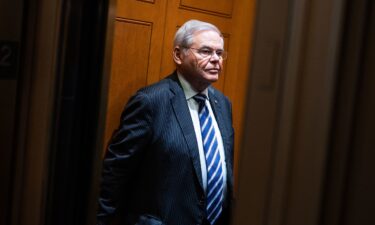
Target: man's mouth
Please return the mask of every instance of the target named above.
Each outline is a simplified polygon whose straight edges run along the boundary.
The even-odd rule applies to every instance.
[[[215,68],[213,69],[209,69],[205,71],[208,71],[210,73],[218,73],[219,71],[220,70]]]

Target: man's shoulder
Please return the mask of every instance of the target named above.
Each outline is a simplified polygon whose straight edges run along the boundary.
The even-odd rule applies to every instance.
[[[212,86],[211,85],[208,89],[209,95],[210,96],[220,100],[223,100],[229,103],[230,101],[230,99],[219,90]]]
[[[138,94],[143,94],[148,96],[151,97],[165,96],[170,94],[170,90],[172,85],[175,85],[176,81],[177,82],[174,74],[172,74],[168,76],[155,83],[148,85],[142,88],[137,91]]]

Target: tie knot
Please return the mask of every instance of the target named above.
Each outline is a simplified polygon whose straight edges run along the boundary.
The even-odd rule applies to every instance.
[[[207,96],[205,94],[199,93],[193,97],[198,103],[202,103],[203,102],[204,103],[207,98]]]
[[[199,107],[199,113],[205,105],[205,101],[207,98],[207,96],[205,94],[199,93],[192,98],[198,103]]]

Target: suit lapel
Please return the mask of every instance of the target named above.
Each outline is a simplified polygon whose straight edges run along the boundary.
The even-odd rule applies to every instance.
[[[184,138],[188,146],[194,169],[199,181],[200,185],[203,191],[203,184],[201,170],[200,160],[197,142],[193,124],[190,113],[184,93],[178,81],[177,76],[172,76],[172,79],[170,83],[172,92],[175,94],[171,99],[171,103],[176,117],[180,127],[183,133]]]

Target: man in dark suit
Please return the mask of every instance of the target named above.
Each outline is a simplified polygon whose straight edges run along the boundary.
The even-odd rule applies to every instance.
[[[226,56],[222,34],[214,25],[196,20],[189,20],[175,34],[173,56],[176,66],[176,71],[156,84],[140,89],[128,102],[121,116],[121,122],[110,143],[103,164],[102,184],[99,199],[98,224],[111,224],[116,214],[121,219],[119,224],[128,225],[222,225],[230,223],[231,205],[233,189],[233,145],[234,135],[230,101],[210,84],[218,80]]]

